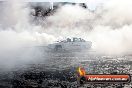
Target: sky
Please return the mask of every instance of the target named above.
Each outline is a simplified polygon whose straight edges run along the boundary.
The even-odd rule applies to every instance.
[[[94,10],[96,9],[96,7],[106,2],[106,0],[88,0],[88,2],[86,3],[89,8],[89,9]]]
[[[26,1],[39,2],[45,2],[49,1],[47,2],[51,1],[52,3],[52,1],[55,2],[96,2],[94,3],[102,2],[103,1],[103,2],[107,0],[25,0]],[[1,1],[6,1],[4,0],[0,0]],[[23,0],[22,0],[22,1],[23,1]]]

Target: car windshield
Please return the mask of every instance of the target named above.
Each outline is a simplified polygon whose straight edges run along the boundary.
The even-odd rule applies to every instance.
[[[73,42],[80,42],[81,40],[81,38],[73,38]]]

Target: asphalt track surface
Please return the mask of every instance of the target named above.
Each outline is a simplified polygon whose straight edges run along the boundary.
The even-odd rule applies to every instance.
[[[77,79],[77,68],[78,66],[82,66],[85,68],[86,68],[87,73],[96,74],[132,74],[132,63],[131,59],[132,57],[131,55],[121,56],[107,56],[99,55],[95,54],[95,52],[90,53],[70,52],[46,52],[46,56],[45,54],[43,58],[48,58],[44,60],[44,62],[41,61],[39,62],[28,64],[28,66],[19,68],[19,69],[12,71],[5,72],[1,72],[0,77],[0,87],[3,88],[78,88],[111,88],[109,87],[116,88],[129,88],[131,87],[131,83],[125,84],[89,84],[78,86]]]

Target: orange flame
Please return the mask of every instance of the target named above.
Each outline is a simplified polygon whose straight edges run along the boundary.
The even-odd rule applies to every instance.
[[[85,69],[81,67],[79,67],[78,70],[79,76],[85,76],[86,74]]]

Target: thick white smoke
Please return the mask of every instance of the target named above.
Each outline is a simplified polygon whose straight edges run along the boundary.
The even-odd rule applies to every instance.
[[[31,10],[30,9],[27,4],[17,0],[10,0],[10,1],[3,3],[0,10],[1,11],[0,18],[0,59],[1,65],[4,65],[8,67],[17,64],[23,63],[30,62],[34,61],[34,49],[29,48],[29,49],[24,50],[23,47],[30,47],[44,45],[51,43],[57,39],[67,37],[81,37],[85,39],[89,40],[93,42],[93,49],[97,51],[98,53],[107,54],[123,54],[127,52],[132,49],[132,41],[131,36],[132,32],[131,27],[132,29],[132,17],[131,19],[132,11],[131,9],[132,5],[132,1],[130,0],[110,0],[104,4],[100,7],[96,7],[98,8],[94,11],[91,11],[87,9],[85,9],[77,5],[73,6],[74,5],[66,5],[62,6],[52,15],[48,17],[43,21],[41,26],[37,26],[33,24],[30,22],[30,18],[31,18],[29,14]],[[35,57],[35,62],[39,59],[36,59],[36,58],[42,56],[40,55]]]
[[[100,10],[100,8],[94,13],[97,13],[97,16],[99,16],[99,18],[97,18],[95,22],[98,24],[96,25],[91,33],[91,37],[95,38],[93,39],[96,43],[95,42],[96,47],[94,47],[100,51],[98,52],[105,52],[107,54],[125,54],[129,52],[130,54],[132,42],[131,36],[132,30],[131,31],[132,25],[132,20],[131,16],[132,14],[132,10],[130,9],[132,6],[132,1],[130,0],[109,0],[108,2],[104,4],[104,5]]]
[[[54,15],[47,18],[46,22],[48,26],[47,28],[49,33],[49,31],[53,34],[52,32],[56,33],[55,35],[68,37],[71,36],[76,36],[84,38],[93,42],[93,49],[100,53],[108,55],[122,55],[128,53],[128,52],[131,53],[131,44],[132,46],[131,34],[132,30],[131,29],[131,21],[132,21],[131,17],[132,13],[131,9],[130,9],[132,5],[132,1],[130,0],[110,0],[101,6],[97,7],[98,8],[94,11],[91,11],[87,9],[84,9],[76,5],[77,6],[66,5],[57,10],[57,11]]]
[[[28,63],[32,63],[41,59],[41,58],[45,59],[42,57],[40,58],[41,54],[40,56],[41,52],[37,49],[37,51],[35,46],[44,46],[54,41],[55,37],[52,35],[47,34],[43,32],[38,32],[41,30],[43,30],[43,28],[39,26],[36,26],[30,23],[30,18],[29,16],[30,10],[27,4],[27,3],[22,2],[17,0],[9,0],[9,1],[1,3],[1,7],[0,12],[1,10],[0,19],[0,61],[1,67],[11,68],[17,65],[27,64]],[[42,55],[43,57],[43,54]]]

